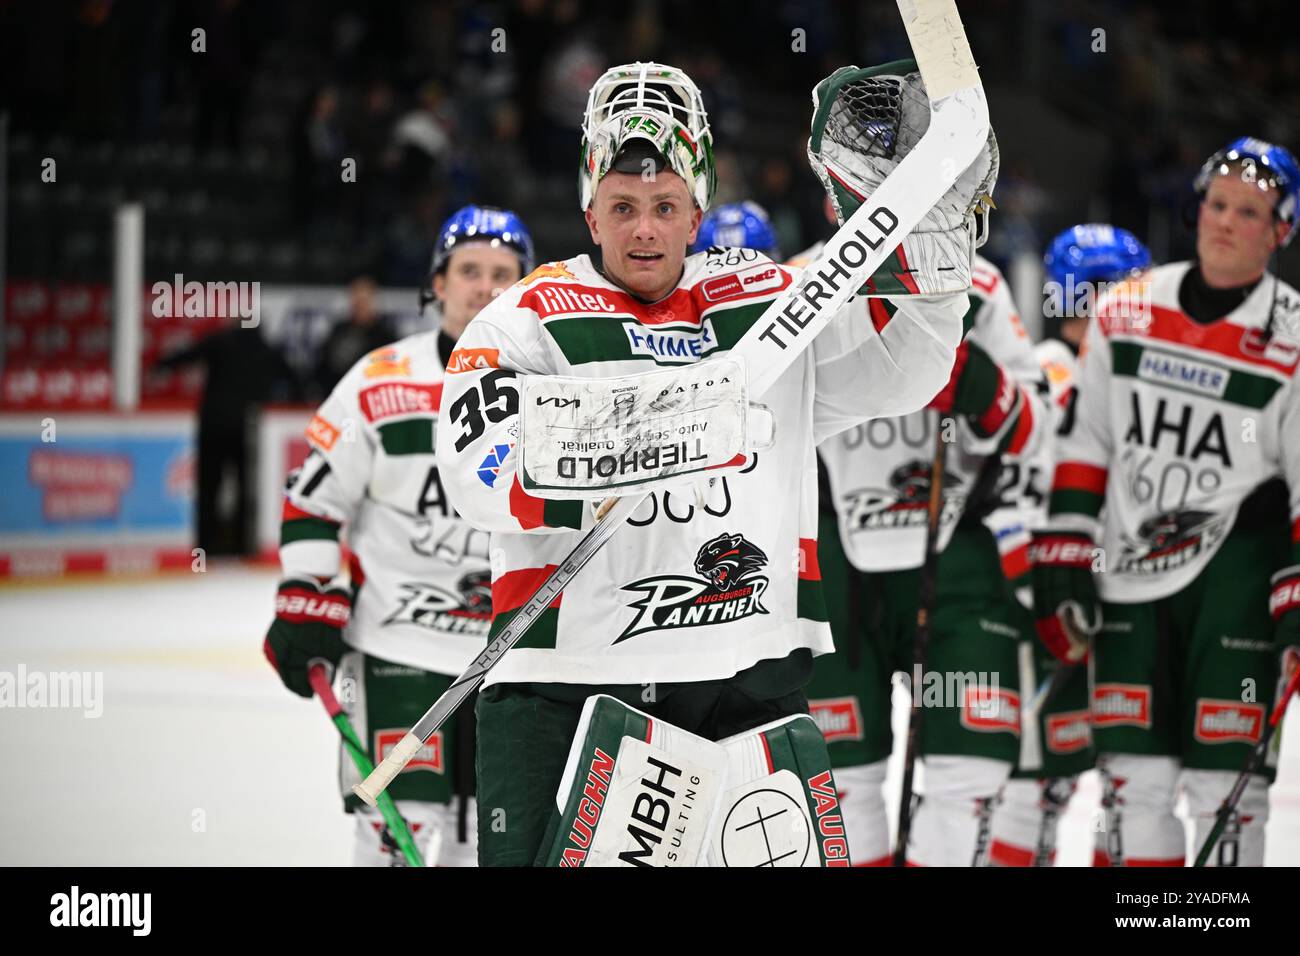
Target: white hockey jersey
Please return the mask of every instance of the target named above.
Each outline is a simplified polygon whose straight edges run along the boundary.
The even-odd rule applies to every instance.
[[[343,637],[351,647],[390,661],[447,675],[458,675],[485,646],[492,613],[487,535],[460,519],[447,497],[434,455],[445,360],[439,349],[439,332],[419,333],[367,355],[346,374],[312,419],[307,435],[313,451],[287,488],[280,554],[285,573],[331,577],[339,571],[339,525],[345,525],[353,586],[357,586],[352,616]]]
[[[666,491],[652,494],[488,676],[488,682],[529,681],[612,684],[722,680],[764,659],[781,658],[802,647],[819,654],[832,650],[816,556],[816,441],[874,415],[898,415],[924,405],[947,380],[959,339],[966,295],[899,302],[897,315],[871,315],[862,299],[849,304],[758,400],[771,409],[776,421],[774,446],[748,455],[744,468],[716,478],[702,502]],[[515,475],[518,375],[617,376],[701,361],[726,354],[796,275],[751,250],[715,249],[688,257],[678,287],[657,303],[644,304],[606,279],[586,256],[543,265],[483,310],[466,332],[448,366],[437,458],[448,490],[467,519],[492,533],[494,631],[571,551],[593,519],[588,504],[528,496]]]
[[[933,409],[922,409],[901,417],[880,418],[856,425],[822,443],[818,450],[826,467],[845,554],[856,568],[868,572],[917,568],[923,563],[930,481],[939,416]],[[998,363],[1019,390],[1020,411],[1011,415],[997,435],[979,437],[959,415],[957,442],[947,450],[939,547],[945,548],[962,514],[987,456],[1005,444],[1004,456],[1012,460],[1031,459],[1054,424],[1043,389],[1041,369],[1000,272],[991,263],[977,256],[972,276],[968,337]],[[1008,488],[1000,485],[989,492],[1005,493]],[[874,309],[884,309],[880,300],[872,300]]]
[[[1296,377],[1300,356],[1300,295],[1268,274],[1237,309],[1217,321],[1199,324],[1180,310],[1178,288],[1192,264],[1184,262],[1155,268],[1142,279],[1124,284],[1098,302],[1082,348],[1072,427],[1060,437],[1060,460],[1054,473],[1050,525],[1098,534],[1105,556],[1105,573],[1097,575],[1100,597],[1118,603],[1150,602],[1181,590],[1204,568],[1231,529],[1242,501],[1260,484],[1280,474],[1289,485],[1293,533],[1300,538],[1300,393]],[[1261,336],[1276,294],[1276,317],[1271,337]]]

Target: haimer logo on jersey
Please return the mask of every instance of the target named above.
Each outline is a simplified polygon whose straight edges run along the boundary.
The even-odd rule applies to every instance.
[[[704,579],[674,575],[657,575],[623,586],[621,590],[641,593],[645,596],[628,606],[637,611],[636,616],[613,643],[617,644],[636,635],[655,630],[709,625],[738,620],[752,615],[770,613],[760,603],[770,580],[759,573],[769,561],[763,551],[740,534],[723,533],[705,543],[696,555],[695,569]]]
[[[668,329],[647,327],[635,322],[624,322],[623,326],[627,336],[631,353],[635,356],[646,356],[661,362],[692,362],[718,349],[718,341],[711,319],[705,319],[699,329]]]

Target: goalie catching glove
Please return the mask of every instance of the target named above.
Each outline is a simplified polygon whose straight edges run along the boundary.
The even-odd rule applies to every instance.
[[[286,687],[303,698],[314,695],[308,679],[308,668],[313,661],[323,660],[333,668],[337,666],[345,649],[340,632],[350,618],[351,596],[345,588],[337,586],[324,587],[313,580],[297,578],[281,581],[276,598],[276,617],[269,630],[263,646],[264,654],[277,671]]]
[[[808,151],[811,166],[824,185],[841,225],[880,186],[924,135],[930,123],[930,104],[915,61],[901,60],[871,68],[843,67],[819,83],[813,91],[814,113]],[[973,163],[958,175],[953,185],[861,289],[863,295],[883,296],[916,295],[934,296],[962,292],[970,287],[974,252],[987,237],[987,216],[999,165],[997,142],[991,129],[985,147]]]

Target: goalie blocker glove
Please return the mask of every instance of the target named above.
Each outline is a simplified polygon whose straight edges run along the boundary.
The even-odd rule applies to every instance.
[[[901,60],[870,68],[841,67],[813,88],[814,114],[808,149],[809,162],[828,193],[839,223],[844,223],[893,171],[924,135],[930,123],[930,104],[915,60]],[[984,149],[861,289],[863,295],[939,295],[965,291],[970,287],[973,254],[987,236],[987,215],[999,167],[997,140],[990,128]]]
[[[1100,630],[1101,611],[1092,569],[1094,542],[1089,535],[1078,532],[1043,530],[1034,533],[1030,550],[1031,575],[1035,613],[1035,627],[1040,640],[1055,657],[1066,663],[1079,663],[1087,657],[1087,640]]]
[[[351,597],[345,588],[334,586],[325,587],[309,579],[287,579],[279,585],[276,598],[276,616],[265,639],[263,651],[287,688],[302,697],[311,697],[313,693],[307,674],[310,663],[316,660],[324,660],[333,668],[337,666],[345,648],[341,636],[342,629],[349,619],[351,610]]]

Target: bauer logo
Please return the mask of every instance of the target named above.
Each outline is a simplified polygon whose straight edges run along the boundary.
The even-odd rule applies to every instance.
[[[1074,753],[1087,748],[1091,742],[1091,731],[1088,711],[1077,711],[1051,715],[1046,718],[1047,745],[1050,752],[1062,754]]]
[[[1173,386],[1181,389],[1222,398],[1229,379],[1229,373],[1222,369],[1174,355],[1144,349],[1136,372],[1140,379]]]
[[[711,319],[706,319],[699,329],[675,329],[647,328],[635,322],[624,322],[623,325],[632,355],[652,358],[661,363],[690,363],[718,349],[718,341]]]
[[[1010,732],[1018,736],[1020,731],[1020,703],[1018,694],[1009,690],[978,685],[966,687],[960,715],[961,724],[971,730],[982,732]]]
[[[1091,708],[1093,724],[1098,727],[1128,726],[1151,727],[1151,687],[1144,685],[1109,683],[1096,685],[1093,691]]]
[[[814,700],[809,701],[810,713],[827,743],[842,740],[864,740],[863,726],[858,699],[851,696],[839,698]]]
[[[421,770],[442,774],[444,771],[443,732],[435,732],[424,744],[406,766],[402,773]],[[376,763],[382,762],[407,733],[407,729],[384,729],[375,731],[373,737]]]
[[[1251,704],[1228,700],[1199,699],[1197,703],[1194,735],[1197,741],[1206,744],[1237,743],[1255,743],[1260,739],[1266,710],[1262,704]]]

